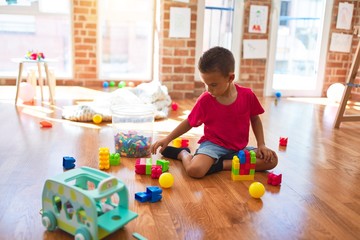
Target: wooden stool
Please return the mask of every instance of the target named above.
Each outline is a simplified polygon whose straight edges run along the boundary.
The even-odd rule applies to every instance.
[[[43,100],[43,85],[44,85],[42,76],[42,72],[41,68],[43,64],[44,67],[46,76],[46,81],[49,87],[50,101],[51,104],[54,104],[53,93],[53,88],[54,90],[56,84],[55,82],[55,78],[51,76],[49,72],[48,65],[49,60],[43,59],[45,60],[32,60],[19,58],[17,59],[12,59],[13,62],[15,62],[19,63],[19,67],[18,76],[16,82],[16,90],[15,105],[17,105],[17,100],[18,100],[20,84],[22,81],[22,74],[24,63],[35,63],[37,64],[38,74],[38,80],[41,92],[41,100]]]

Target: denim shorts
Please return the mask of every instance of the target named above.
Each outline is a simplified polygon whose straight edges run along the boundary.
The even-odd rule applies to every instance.
[[[238,151],[230,150],[213,143],[209,141],[204,141],[206,142],[202,142],[199,147],[196,151],[194,155],[201,154],[203,154],[209,156],[215,160],[216,163],[218,159],[227,154],[236,154],[240,149]],[[253,147],[249,146],[243,149],[244,150],[248,150],[248,151],[256,149]]]

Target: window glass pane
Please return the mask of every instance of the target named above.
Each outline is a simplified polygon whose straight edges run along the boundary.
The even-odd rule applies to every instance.
[[[100,0],[99,5],[100,9],[99,16],[100,37],[99,41],[100,51],[99,61],[100,79],[127,80],[151,80],[152,59],[153,29],[154,7],[153,1],[149,0],[125,0],[121,1],[115,0]]]
[[[203,47],[204,51],[214,46],[221,46],[227,48],[231,50],[231,43],[233,28],[233,24],[234,0],[225,0],[221,1],[217,0],[206,0],[205,3],[204,28]]]
[[[72,75],[72,60],[71,27],[70,0],[56,0],[58,1],[46,0],[33,1],[27,0],[17,0],[12,4],[8,5],[6,1],[2,1],[0,7],[0,36],[2,47],[2,54],[0,54],[0,76],[7,77],[17,77],[18,64],[11,61],[11,58],[21,58],[25,57],[28,51],[43,52],[46,58],[56,60],[48,66],[54,69],[57,78],[70,78]],[[24,71],[23,76],[26,76]]]

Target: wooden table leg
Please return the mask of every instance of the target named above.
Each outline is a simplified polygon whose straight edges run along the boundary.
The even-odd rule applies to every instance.
[[[38,78],[41,94],[41,101],[43,101],[43,80],[41,70],[41,64],[38,60],[37,64],[38,68],[38,72],[39,80]]]
[[[23,63],[21,62],[19,63],[19,67],[18,76],[16,82],[16,89],[17,87],[16,91],[15,104],[16,107],[18,98],[20,88],[21,80],[22,82],[22,77]]]
[[[53,93],[52,83],[53,84],[51,81],[49,72],[47,63],[45,61],[44,66],[46,75],[46,79],[49,90],[50,96],[50,103],[53,104],[54,104]]]

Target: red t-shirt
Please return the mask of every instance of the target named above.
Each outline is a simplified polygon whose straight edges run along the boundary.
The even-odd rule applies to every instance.
[[[220,103],[212,96],[208,92],[204,92],[197,100],[188,117],[188,120],[191,127],[197,127],[204,124],[204,134],[197,143],[201,143],[205,141],[209,141],[225,148],[237,151],[243,149],[247,146],[249,138],[250,122],[250,117],[264,113],[264,110],[256,96],[251,89],[239,86],[240,85],[235,84],[238,93],[235,101],[229,105],[224,105]]]

